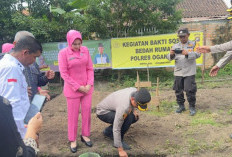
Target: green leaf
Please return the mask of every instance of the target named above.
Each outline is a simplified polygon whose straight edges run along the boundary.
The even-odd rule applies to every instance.
[[[58,7],[51,7],[50,5],[50,12],[55,12],[61,15],[62,14],[66,13],[66,11]]]
[[[75,8],[78,8],[81,9],[79,8],[83,9],[87,7],[87,0],[74,0],[71,2],[69,2],[69,5]]]

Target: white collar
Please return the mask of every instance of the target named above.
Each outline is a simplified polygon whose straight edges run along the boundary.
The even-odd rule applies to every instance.
[[[13,56],[9,54],[5,54],[4,58],[5,57],[9,59],[9,60],[13,62],[17,65],[19,66],[22,71],[24,70],[24,66],[22,64],[18,59]]]

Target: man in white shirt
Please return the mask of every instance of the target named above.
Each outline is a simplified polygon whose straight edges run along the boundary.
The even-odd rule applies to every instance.
[[[23,75],[24,66],[27,66],[35,62],[36,57],[40,56],[42,52],[42,47],[40,43],[35,39],[34,38],[29,36],[25,36],[20,39],[16,44],[11,54],[6,54],[0,61],[0,95],[4,97],[9,100],[12,106],[13,114],[18,130],[19,131],[22,138],[24,138],[26,132],[26,128],[24,126],[24,119],[27,112],[30,104],[27,91],[27,85],[24,74]]]

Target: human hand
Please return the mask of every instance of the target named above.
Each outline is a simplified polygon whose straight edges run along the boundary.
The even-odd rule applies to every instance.
[[[182,53],[182,55],[188,55],[188,51],[187,50],[183,50]]]
[[[85,93],[85,89],[86,91],[85,86],[80,86],[78,90],[80,92]]]
[[[47,90],[40,89],[39,92],[39,94],[45,96],[47,101],[49,101],[51,97],[50,96],[48,93],[50,92]]]
[[[170,55],[174,55],[175,53],[175,51],[174,50],[170,50]]]
[[[32,92],[31,87],[27,87],[28,96],[30,96],[28,97],[32,96]]]
[[[120,157],[128,157],[127,153],[123,150],[124,149],[120,147],[118,148],[119,156]]]
[[[53,70],[49,70],[45,72],[45,76],[49,79],[53,79],[55,76],[55,72]]]
[[[137,111],[135,110],[134,109],[133,113],[135,117],[135,120],[138,120],[139,119],[139,115]]]
[[[90,91],[91,85],[87,85],[85,86],[79,86],[81,87],[77,90],[83,93],[88,93],[89,89]]]
[[[216,64],[215,67],[214,65],[210,71],[209,75],[212,77],[216,76],[218,72],[220,69]]]
[[[85,86],[86,92],[87,94],[88,92],[91,88],[91,85],[87,85]]]
[[[48,68],[48,65],[43,65],[39,67],[40,70],[46,68]]]
[[[32,118],[31,118],[27,126],[25,127],[27,127],[27,131],[25,137],[25,139],[30,138],[34,138],[32,139],[36,140],[38,146],[38,134],[42,126],[42,122],[43,122],[42,116],[40,112],[39,112]]]
[[[210,51],[210,47],[208,46],[201,46],[197,47],[197,52],[202,53],[209,53]]]

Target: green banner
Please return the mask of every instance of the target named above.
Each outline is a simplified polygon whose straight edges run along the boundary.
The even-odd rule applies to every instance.
[[[111,68],[111,50],[110,46],[111,44],[111,40],[109,39],[107,40],[99,40],[83,41],[83,45],[87,47],[88,47],[90,54],[92,58],[94,68],[96,69],[100,69]]]
[[[58,42],[55,42],[51,43],[46,43],[42,44],[43,50],[42,55],[37,59],[37,63],[38,63],[40,67],[47,64],[48,68],[41,69],[41,71],[53,70],[57,72],[58,70],[59,72],[58,63],[58,54],[61,49],[66,47],[67,44],[64,42],[62,43]]]
[[[82,45],[88,47],[92,60],[94,68],[95,69],[100,69],[111,68],[111,54],[110,43],[110,39],[108,40],[100,40],[94,41],[84,40]],[[60,50],[66,47],[67,47],[67,42],[55,42],[51,43],[46,43],[42,44],[43,50],[43,52],[41,56],[37,59],[37,63],[38,63],[40,67],[44,65],[45,66],[46,65],[49,67],[47,68],[42,69],[42,71],[53,70],[57,72],[58,70],[59,72],[58,63],[58,54]]]

